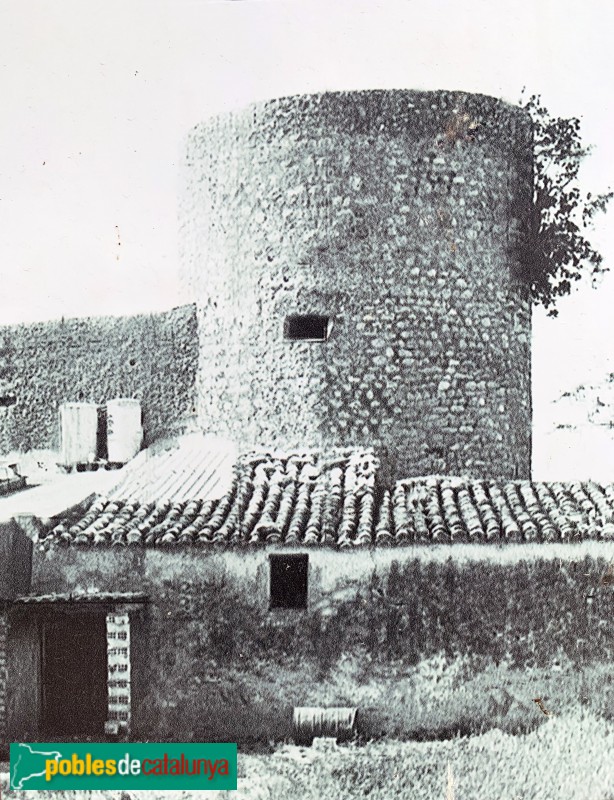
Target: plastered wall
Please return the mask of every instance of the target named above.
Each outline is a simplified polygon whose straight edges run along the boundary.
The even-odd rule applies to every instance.
[[[131,621],[132,683],[132,736],[136,739],[266,741],[290,736],[293,705],[359,705],[366,724],[375,719],[383,732],[411,731],[417,724],[415,706],[408,700],[420,689],[419,672],[439,658],[461,659],[492,666],[502,664],[535,681],[538,667],[549,673],[563,660],[575,664],[575,672],[594,662],[611,662],[614,594],[600,579],[612,554],[607,543],[540,545],[540,558],[527,559],[527,547],[509,545],[504,552],[477,546],[455,546],[451,548],[397,548],[346,553],[308,548],[309,560],[309,594],[307,611],[269,611],[269,554],[283,551],[218,551],[74,548],[34,553],[34,592],[145,591],[151,600]],[[485,697],[479,692],[463,697],[469,713],[480,718]],[[19,678],[26,716],[30,715],[29,699],[36,694],[22,668]],[[419,700],[432,717],[441,686],[433,684],[435,695]],[[464,676],[452,671],[458,692],[474,678],[474,666]],[[512,673],[503,671],[496,680],[502,693]]]
[[[7,669],[7,650],[8,628],[8,616],[5,605],[1,600],[0,603],[0,744],[6,741],[6,736],[7,732],[6,727],[7,695],[7,680],[8,676]]]

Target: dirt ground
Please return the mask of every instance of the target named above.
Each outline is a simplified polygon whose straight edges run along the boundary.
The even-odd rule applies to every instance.
[[[414,800],[580,800],[614,800],[614,723],[584,713],[558,717],[552,715],[536,730],[524,735],[507,734],[495,729],[481,735],[434,742],[373,742],[362,745],[336,745],[328,740],[317,740],[311,749],[282,744],[270,754],[239,754],[239,779],[237,792],[116,792],[13,792],[8,790],[8,774],[1,775],[2,797],[8,800],[74,800],[129,800],[200,797],[210,800],[233,798],[237,800],[323,800],[365,798],[380,800],[403,798]]]

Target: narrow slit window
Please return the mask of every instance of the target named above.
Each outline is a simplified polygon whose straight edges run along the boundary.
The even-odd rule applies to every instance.
[[[296,341],[325,341],[329,338],[331,327],[330,318],[326,316],[311,314],[304,315],[292,315],[287,317],[285,321],[284,332],[285,339]]]
[[[306,609],[308,593],[308,555],[278,555],[270,556],[270,609]]]

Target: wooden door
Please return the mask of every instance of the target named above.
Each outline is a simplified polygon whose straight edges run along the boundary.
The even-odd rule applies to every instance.
[[[103,736],[108,707],[106,622],[104,613],[60,613],[45,620],[42,629],[41,685],[42,689],[42,728],[46,735],[55,738],[65,736]]]

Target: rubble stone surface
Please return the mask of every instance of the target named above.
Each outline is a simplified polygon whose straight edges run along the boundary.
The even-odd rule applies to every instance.
[[[532,143],[530,122],[525,112],[489,97],[453,92],[365,91],[290,97],[251,106],[244,111],[216,117],[199,125],[189,134],[180,214],[183,274],[198,307],[200,346],[197,404],[201,427],[236,439],[242,446],[321,447],[374,446],[392,478],[431,474],[456,474],[494,478],[530,477],[530,300],[520,278],[519,246],[527,232],[532,193]],[[326,342],[290,341],[284,338],[284,319],[293,314],[328,315],[333,327]]]

